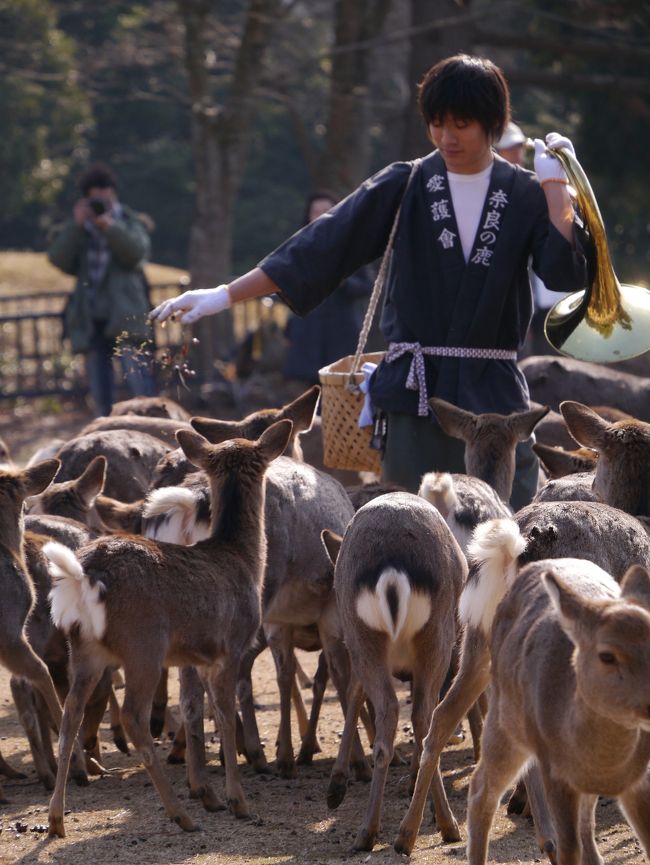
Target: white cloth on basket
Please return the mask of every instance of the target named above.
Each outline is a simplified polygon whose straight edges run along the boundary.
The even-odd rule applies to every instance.
[[[360,369],[363,374],[363,380],[358,387],[364,395],[364,402],[358,420],[358,427],[362,428],[373,425],[373,407],[369,391],[370,379],[378,364],[371,362],[365,362]]]

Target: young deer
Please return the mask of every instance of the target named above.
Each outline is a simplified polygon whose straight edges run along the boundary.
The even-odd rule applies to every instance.
[[[62,715],[61,705],[48,669],[27,639],[27,626],[35,624],[34,616],[40,614],[34,584],[27,566],[22,513],[25,499],[41,492],[50,484],[59,467],[58,460],[49,460],[24,470],[0,471],[0,598],[0,661],[17,679],[25,679],[40,691],[55,726],[59,727]],[[46,754],[38,747],[34,754],[38,776],[46,786],[51,786],[52,769]],[[71,741],[74,746],[75,774],[79,783],[87,783],[82,752],[75,739]]]
[[[502,792],[528,761],[534,760],[541,777],[544,797],[551,813],[556,848],[554,861],[566,865],[603,863],[594,840],[595,810],[599,794],[617,798],[648,857],[650,853],[650,776],[647,769],[650,758],[650,578],[646,569],[635,565],[625,574],[620,587],[604,570],[578,558],[538,561],[525,567],[518,575],[496,611],[491,629],[492,686],[481,759],[472,777],[468,797],[468,865],[485,865],[489,830]]]
[[[440,510],[462,549],[466,549],[473,531],[479,523],[492,518],[505,518],[512,514],[507,504],[510,500],[515,472],[515,454],[517,443],[528,439],[539,422],[550,410],[545,406],[528,411],[503,415],[491,413],[477,414],[461,409],[441,399],[431,398],[430,404],[442,428],[449,435],[465,441],[465,459],[466,475],[431,472],[423,476],[418,494],[432,503]]]
[[[97,533],[104,531],[105,527],[94,507],[97,497],[103,490],[106,478],[107,463],[106,456],[98,455],[92,459],[77,478],[66,481],[53,483],[39,495],[31,497],[26,502],[28,513],[32,515],[53,515],[66,518],[84,524]]]
[[[490,683],[489,640],[491,621],[495,609],[520,567],[533,561],[577,556],[592,561],[616,579],[621,579],[628,568],[638,563],[650,569],[650,538],[638,520],[607,505],[580,501],[531,504],[517,513],[514,519],[494,519],[478,526],[468,551],[470,570],[459,604],[459,616],[464,627],[458,672],[449,690],[434,711],[424,745],[414,793],[408,811],[401,823],[394,847],[398,852],[411,854],[421,823],[428,790],[441,753],[451,733]],[[538,809],[536,815],[536,827],[540,846],[543,850],[549,839],[548,827]]]
[[[438,511],[426,502],[410,493],[391,493],[373,500],[357,511],[341,541],[325,531],[324,540],[335,563],[334,582],[343,636],[351,658],[352,672],[344,732],[332,772],[328,792],[328,807],[338,807],[346,793],[351,743],[362,701],[366,695],[374,707],[376,732],[373,748],[374,766],[367,812],[353,844],[356,850],[372,850],[378,832],[387,770],[392,758],[398,718],[398,703],[391,677],[412,678],[412,718],[415,742],[411,778],[415,779],[422,740],[449,666],[456,637],[456,605],[467,571],[466,559]],[[444,840],[453,842],[461,837],[445,796],[440,771],[435,769],[433,790],[436,818]]]
[[[291,421],[274,423],[255,443],[237,439],[215,447],[194,431],[179,430],[178,441],[188,457],[208,473],[213,503],[210,537],[189,548],[131,536],[104,537],[83,548],[77,559],[68,549],[54,542],[46,547],[55,584],[51,592],[53,620],[70,635],[71,680],[60,736],[60,762],[49,814],[50,835],[64,836],[64,797],[70,745],[79,726],[85,700],[107,664],[124,666],[125,692],[122,721],[163,801],[168,816],[188,832],[196,827],[182,806],[158,760],[149,727],[152,700],[163,666],[195,665],[206,686],[219,720],[226,767],[226,791],[229,808],[238,818],[248,815],[248,808],[238,776],[235,736],[235,686],[240,659],[252,644],[260,624],[260,596],[266,550],[264,523],[264,474],[269,463],[284,450],[291,431]],[[208,783],[192,777],[192,785],[209,811],[221,806]],[[192,737],[188,737],[188,749],[196,747]],[[196,763],[190,757],[188,767],[191,773]],[[143,609],[142,598],[146,596],[149,604]]]

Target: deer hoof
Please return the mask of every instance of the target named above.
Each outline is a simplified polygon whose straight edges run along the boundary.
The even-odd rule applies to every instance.
[[[200,826],[195,823],[186,813],[182,812],[173,818],[174,822],[182,829],[187,832],[192,832],[199,831]]]
[[[172,748],[170,752],[167,757],[167,763],[174,765],[180,765],[185,763],[185,748],[172,745]]]
[[[285,779],[293,779],[297,777],[296,765],[294,760],[277,760],[277,771],[280,776]]]
[[[440,827],[441,834],[443,843],[454,843],[461,840],[461,834],[457,823],[454,819],[452,823],[445,827]]]
[[[302,746],[298,755],[296,762],[297,765],[311,765],[313,761],[313,754],[320,750],[318,746],[314,749],[312,746],[306,747]]]
[[[367,761],[363,760],[364,761],[356,761],[351,764],[351,768],[355,778],[355,780],[366,783],[370,782],[372,779],[372,771]]]
[[[205,785],[198,791],[201,802],[206,811],[211,812],[216,812],[225,810],[226,807],[222,800],[217,796],[211,786]]]
[[[129,755],[129,748],[122,728],[116,725],[111,727],[113,737],[113,741],[118,750],[125,754]]]
[[[49,837],[55,837],[64,838],[66,833],[65,832],[63,817],[62,815],[57,815],[49,814],[49,824],[48,833]]]
[[[347,777],[340,775],[331,777],[327,793],[327,804],[329,809],[335,809],[341,804],[345,797],[347,789]]]
[[[227,802],[229,811],[236,817],[239,819],[245,819],[250,817],[250,814],[248,806],[246,802],[243,798],[238,797],[236,798],[228,798]]]
[[[396,852],[402,854],[410,856],[416,841],[417,833],[400,827],[397,837],[395,839],[393,846]]]
[[[358,832],[353,847],[353,851],[372,851],[376,838],[376,833],[370,832],[365,828],[361,828]]]

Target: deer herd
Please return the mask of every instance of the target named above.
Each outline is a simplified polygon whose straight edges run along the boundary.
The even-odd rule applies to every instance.
[[[428,799],[444,842],[462,838],[440,771],[440,754],[466,716],[469,720],[476,763],[468,791],[467,856],[470,865],[486,863],[491,826],[503,793],[514,786],[509,807],[530,810],[539,847],[556,865],[602,864],[595,840],[595,811],[599,794],[616,799],[646,854],[650,852],[650,422],[566,399],[552,419],[546,406],[510,416],[473,414],[434,398],[429,404],[442,429],[465,442],[466,474],[425,473],[417,495],[376,482],[346,488],[332,474],[305,461],[300,442],[314,436],[318,386],[280,408],[257,411],[238,422],[195,417],[163,398],[130,400],[86,427],[72,441],[54,441],[18,468],[0,440],[0,655],[40,781],[50,791],[49,835],[64,837],[66,780],[88,785],[88,774],[102,772],[98,731],[108,707],[115,745],[123,751],[134,745],[170,818],[187,832],[197,828],[157,756],[154,737],[162,731],[167,703],[167,669],[179,667],[181,722],[169,760],[186,762],[189,792],[208,812],[226,808],[238,818],[249,816],[249,805],[239,776],[238,751],[258,771],[268,770],[253,699],[252,670],[257,655],[268,646],[275,664],[281,703],[275,771],[289,779],[318,752],[317,720],[329,679],[336,690],[346,720],[325,797],[332,810],[343,802],[351,775],[371,785],[353,849],[370,852],[378,839],[387,773],[394,760],[399,713],[396,679],[410,681],[414,745],[410,769],[411,799],[393,844],[398,853],[412,854]],[[509,507],[517,443],[559,421],[578,447],[569,451],[541,438],[535,446],[544,469],[534,501],[514,514]],[[203,724],[205,695],[219,731],[225,772],[225,799],[215,790],[206,765]],[[320,652],[309,717],[299,692],[296,649]],[[296,759],[292,737],[291,710],[298,714],[301,742]],[[370,764],[359,734],[359,718],[373,747]],[[0,775],[21,777],[0,754]],[[113,688],[117,675],[124,681],[121,707]],[[53,754],[52,733],[58,731],[58,754]]]

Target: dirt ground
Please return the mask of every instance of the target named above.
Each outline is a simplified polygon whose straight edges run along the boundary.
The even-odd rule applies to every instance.
[[[57,863],[64,865],[171,865],[271,865],[275,863],[334,865],[362,862],[395,863],[406,859],[393,851],[391,844],[407,806],[408,766],[391,767],[386,790],[380,839],[372,854],[349,852],[367,800],[369,786],[353,781],[343,804],[334,812],[328,810],[325,799],[328,779],[344,722],[333,690],[328,690],[318,731],[322,750],[311,767],[299,767],[296,780],[284,780],[273,774],[257,775],[240,759],[243,787],[256,817],[240,822],[226,812],[207,814],[196,800],[186,802],[190,814],[202,827],[198,833],[186,834],[166,819],[158,796],[136,754],[124,755],[112,744],[107,717],[101,731],[103,761],[112,774],[92,780],[86,789],[69,784],[66,805],[66,839],[50,840],[46,835],[48,795],[36,778],[29,751],[11,699],[7,671],[0,669],[0,751],[12,766],[26,774],[25,780],[1,780],[9,803],[0,805],[0,864]],[[463,842],[443,846],[427,814],[411,860],[418,865],[445,865],[466,860],[465,823],[467,787],[473,766],[469,732],[464,743],[446,751],[442,763],[447,795],[461,825]],[[24,460],[49,438],[68,428],[71,435],[86,421],[85,410],[68,407],[58,417],[26,408],[0,411],[0,435],[6,438],[17,460]],[[542,862],[528,818],[508,817],[502,804],[492,831],[489,861],[509,865]],[[644,861],[639,845],[611,800],[600,800],[596,835],[604,860],[612,865],[635,865]],[[278,695],[271,656],[266,650],[254,666],[254,691],[259,706],[258,721],[268,757],[272,761],[278,721]],[[412,746],[406,688],[399,686],[402,709],[397,746],[407,758]],[[206,723],[206,746],[217,792],[223,790],[223,773],[211,725]],[[183,766],[165,766],[179,795],[188,798]],[[310,675],[315,669],[317,656],[299,653],[300,662]],[[167,736],[158,743],[158,754],[164,761],[171,745]],[[178,695],[174,674],[171,706],[176,708]],[[294,722],[294,746],[297,751],[298,733]],[[309,710],[310,692],[303,693]]]

